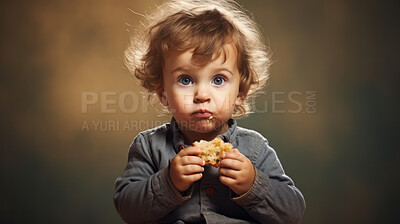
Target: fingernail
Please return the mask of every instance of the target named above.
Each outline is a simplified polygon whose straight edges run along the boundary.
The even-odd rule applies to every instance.
[[[226,157],[226,153],[223,153],[223,156],[221,157],[225,158]]]

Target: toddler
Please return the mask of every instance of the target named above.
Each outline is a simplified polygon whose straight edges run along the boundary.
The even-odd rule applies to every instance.
[[[275,152],[269,145],[267,140],[257,132],[239,127],[235,119],[245,116],[251,112],[249,99],[257,94],[264,86],[268,77],[269,55],[257,26],[241,7],[232,0],[196,0],[174,1],[163,3],[153,14],[147,16],[147,21],[142,32],[136,34],[126,52],[127,66],[148,91],[149,96],[155,96],[172,115],[171,122],[138,134],[130,147],[127,165],[122,175],[116,179],[115,187],[114,204],[122,219],[128,223],[278,223],[284,224],[299,223],[305,208],[304,198],[291,179],[284,172]],[[211,140],[217,137],[231,143],[234,149],[233,153],[225,153],[217,168],[205,165],[205,161],[198,156],[201,152],[199,148],[192,146],[193,142],[201,140]]]

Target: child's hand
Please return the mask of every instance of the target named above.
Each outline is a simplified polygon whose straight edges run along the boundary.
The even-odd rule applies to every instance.
[[[253,166],[249,159],[244,156],[244,155],[240,153],[238,149],[234,149],[233,153],[228,153],[224,154],[223,159],[219,164],[220,179],[221,183],[225,184],[227,186],[238,195],[241,195],[247,192],[252,187],[255,176],[255,171]]]
[[[172,159],[169,173],[172,181],[175,186],[178,190],[182,192],[188,189],[192,183],[202,178],[202,173],[204,170],[205,161],[197,156],[202,152],[198,147],[189,147],[184,149],[183,149]]]

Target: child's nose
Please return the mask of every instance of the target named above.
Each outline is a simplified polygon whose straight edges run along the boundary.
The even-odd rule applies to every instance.
[[[199,87],[196,92],[194,98],[194,103],[200,103],[209,102],[210,100],[210,95],[207,89],[203,87]]]

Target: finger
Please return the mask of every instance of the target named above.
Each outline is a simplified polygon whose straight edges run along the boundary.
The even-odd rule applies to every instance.
[[[204,171],[204,167],[196,165],[187,165],[183,167],[185,168],[184,169],[183,174],[185,175],[189,175],[197,173],[202,173]]]
[[[201,179],[202,177],[202,173],[194,173],[196,174],[185,175],[184,177],[185,181],[191,182],[192,183]]]
[[[184,156],[190,155],[194,155],[196,156],[200,154],[201,152],[200,148],[198,147],[189,147],[182,149],[178,154],[183,157]]]
[[[243,166],[243,162],[239,160],[235,159],[231,159],[227,158],[229,159],[224,159],[220,161],[219,166],[219,167],[224,168],[226,168],[236,170],[241,170]]]
[[[237,177],[239,173],[237,170],[230,169],[226,168],[220,168],[219,171],[220,174],[224,176],[228,177],[232,179],[237,179]]]
[[[236,180],[227,176],[225,176],[221,175],[220,177],[219,175],[219,179],[221,183],[229,187],[230,186],[234,185],[236,182]]]
[[[189,164],[203,166],[205,165],[205,161],[201,158],[197,156],[191,156],[190,155],[182,157],[182,165],[191,165]]]
[[[236,149],[233,149],[235,150],[231,153],[224,153],[223,155],[223,159],[228,159],[226,158],[239,160],[241,161],[244,161],[245,156],[242,154]]]

